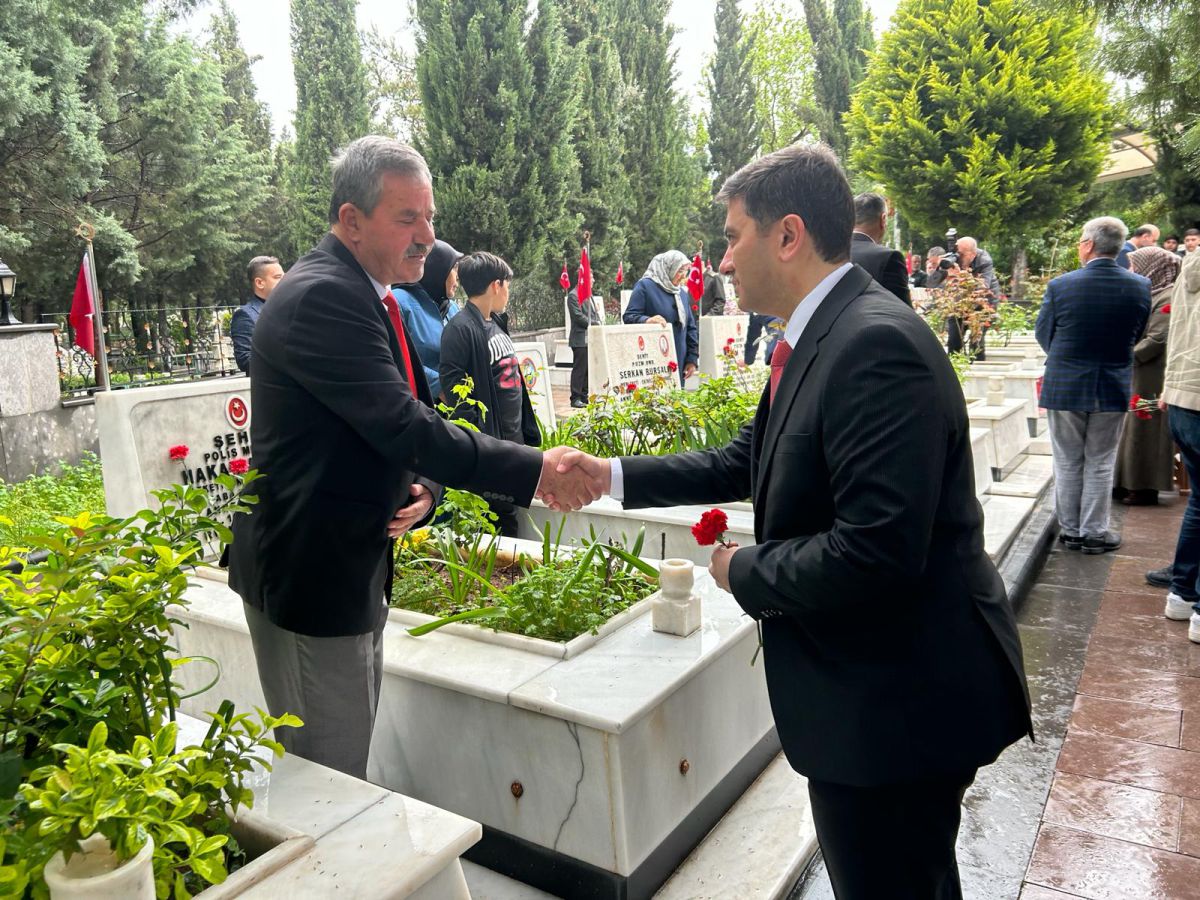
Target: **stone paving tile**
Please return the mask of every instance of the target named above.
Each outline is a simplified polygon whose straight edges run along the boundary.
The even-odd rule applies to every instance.
[[[1090,654],[1079,683],[1078,692],[1104,698],[1127,701],[1178,710],[1187,709],[1200,709],[1200,678],[1125,665],[1117,658],[1110,658],[1102,653]]]
[[[1114,557],[1109,578],[1104,586],[1104,590],[1128,593],[1147,593],[1162,596],[1162,589],[1147,584],[1145,580],[1146,571],[1163,565],[1169,560],[1147,559],[1118,555]]]
[[[1054,890],[1036,885],[1026,884],[1023,888],[1020,894],[1019,900],[1064,900],[1064,898],[1077,898],[1078,895],[1065,893],[1065,892]]]
[[[1103,592],[1098,618],[1118,620],[1133,616],[1163,617],[1166,592],[1161,590],[1155,593],[1141,593]]]
[[[1036,580],[1039,585],[1055,584],[1077,589],[1092,590],[1102,590],[1107,582],[1109,565],[1114,558],[1109,554],[1090,556],[1078,552],[1064,550],[1061,544],[1056,544]]]
[[[1175,852],[1179,840],[1182,811],[1182,799],[1172,795],[1060,772],[1055,777],[1044,813],[1044,821],[1096,834]]]
[[[1090,632],[1099,607],[1100,591],[1077,589],[1055,584],[1039,584],[1030,589],[1019,613],[1019,623],[1023,625]]]
[[[1200,644],[1194,644],[1186,639],[1186,623],[1182,623],[1181,640],[1176,639],[1166,643],[1145,640],[1137,636],[1131,636],[1118,633],[1093,633],[1089,643],[1089,655],[1102,656],[1113,662],[1119,662],[1133,668],[1151,669],[1178,674],[1200,677]]]
[[[1051,824],[1044,824],[1038,835],[1026,880],[1037,885],[1062,890],[1089,900],[1140,900],[1144,898],[1170,898],[1174,900],[1195,897],[1200,880],[1200,860],[1182,855]]]
[[[1182,711],[1174,710],[1125,701],[1107,699],[1081,694],[1076,697],[1070,724],[1072,731],[1103,734],[1172,747],[1180,747]]]
[[[1109,736],[1069,731],[1056,764],[1059,771],[1181,796],[1200,799],[1200,754],[1188,751]]]
[[[959,868],[960,882],[964,900],[995,900],[1015,897],[1021,889],[1021,874],[1015,876],[999,873],[990,869],[962,864],[961,859]]]
[[[1173,535],[1168,541],[1161,532],[1157,531],[1151,534],[1130,533],[1127,529],[1121,536],[1123,545],[1114,553],[1118,557],[1133,557],[1140,558],[1150,563],[1146,568],[1155,568],[1170,562],[1174,555],[1175,539]]]
[[[1183,712],[1183,718],[1180,744],[1181,748],[1200,752],[1200,711],[1190,711]]]
[[[1132,614],[1120,617],[1107,616],[1097,618],[1093,634],[1106,634],[1132,638],[1155,643],[1187,643],[1187,622],[1169,620],[1160,613],[1155,615],[1146,615]]]
[[[1182,815],[1178,847],[1179,852],[1194,857],[1200,857],[1200,803],[1192,799],[1184,798],[1182,802]]]

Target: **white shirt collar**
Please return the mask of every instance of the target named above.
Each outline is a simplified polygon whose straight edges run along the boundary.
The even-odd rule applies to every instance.
[[[364,268],[364,271],[376,292],[376,296],[382,301],[384,295],[390,293],[390,288],[382,284],[376,280],[368,273],[366,273]]]
[[[799,303],[788,320],[784,336],[791,347],[796,347],[805,328],[822,302],[852,267],[851,262],[846,262],[829,274],[805,297]]]

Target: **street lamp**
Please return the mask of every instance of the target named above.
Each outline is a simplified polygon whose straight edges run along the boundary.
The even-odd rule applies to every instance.
[[[12,313],[10,303],[15,291],[16,274],[0,259],[0,326],[10,326],[23,324]]]

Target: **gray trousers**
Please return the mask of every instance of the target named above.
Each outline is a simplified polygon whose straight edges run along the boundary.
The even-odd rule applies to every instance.
[[[1126,412],[1081,412],[1050,409],[1047,413],[1055,479],[1056,511],[1062,533],[1074,537],[1104,538],[1108,533],[1115,466],[1119,443],[1126,416]]]
[[[287,752],[361,779],[366,779],[367,763],[383,671],[383,633],[387,618],[382,610],[379,624],[373,633],[343,637],[312,637],[291,632],[272,623],[263,612],[243,604],[259,675],[270,715],[276,716],[291,712],[304,722],[303,728],[278,728],[275,735]]]

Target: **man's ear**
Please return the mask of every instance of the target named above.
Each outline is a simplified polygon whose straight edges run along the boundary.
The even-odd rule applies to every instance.
[[[353,237],[357,237],[361,227],[361,222],[363,215],[361,210],[352,203],[347,202],[342,204],[339,208],[338,213],[338,223],[348,236]]]
[[[779,230],[779,258],[784,261],[794,259],[804,241],[807,237],[807,231],[804,221],[799,215],[790,214],[783,217],[776,226]]]

